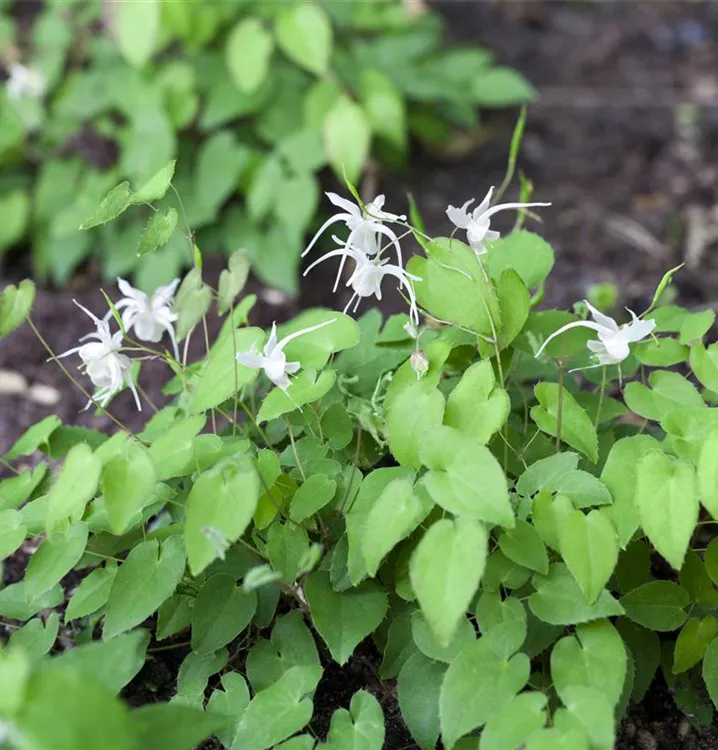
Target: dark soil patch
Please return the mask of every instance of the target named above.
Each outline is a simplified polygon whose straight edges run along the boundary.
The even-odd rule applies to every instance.
[[[541,100],[531,106],[520,166],[535,183],[535,199],[552,201],[552,207],[541,211],[543,232],[557,251],[557,267],[547,288],[547,303],[565,305],[583,297],[589,284],[607,280],[619,285],[622,303],[640,308],[666,269],[686,260],[687,266],[677,279],[680,302],[690,305],[712,304],[718,297],[718,236],[713,215],[718,189],[718,4],[689,2],[491,2],[442,0],[434,3],[448,19],[453,36],[462,41],[481,43],[494,50],[500,63],[520,68],[541,91]],[[495,137],[487,147],[454,162],[417,153],[404,177],[379,175],[378,191],[387,193],[389,207],[403,210],[406,192],[413,192],[432,233],[448,233],[452,228],[445,216],[446,205],[482,197],[490,185],[501,183],[515,113],[486,113],[485,122]],[[68,384],[26,326],[0,344],[0,367],[58,389],[62,398],[54,407],[42,406],[23,396],[0,396],[0,455],[30,425],[53,411],[67,423],[110,429],[109,419],[82,411],[85,398]],[[677,710],[667,687],[659,679],[641,706],[632,706],[620,728],[618,750],[705,750],[718,747],[717,728],[698,734]],[[347,705],[354,691],[364,686],[383,700],[387,714],[387,750],[413,747],[399,718],[391,686],[378,683],[374,648],[364,643],[346,667],[329,666],[317,692],[317,726],[324,732],[332,710]],[[72,303],[72,297],[96,312],[105,307],[94,272],[77,278],[69,291],[40,290],[34,313],[35,322],[57,353],[69,348],[92,327]],[[265,294],[254,313],[259,325],[285,319],[309,305],[344,306],[348,297],[331,295],[330,269],[304,282],[300,301],[276,304]],[[159,652],[127,692],[132,703],[167,698],[172,692],[181,653]],[[112,411],[133,429],[139,429],[148,415],[136,413],[130,394],[123,394],[114,401]],[[157,362],[144,365],[141,383],[160,404],[165,373]],[[2,281],[14,281],[28,270],[16,267],[6,269]],[[510,229],[513,216],[498,215],[496,228]],[[210,280],[215,282],[221,263],[209,261]],[[387,309],[399,309],[402,303],[388,300]],[[71,144],[79,152],[92,144]],[[200,336],[192,344],[201,355]],[[7,567],[15,577],[18,565]]]

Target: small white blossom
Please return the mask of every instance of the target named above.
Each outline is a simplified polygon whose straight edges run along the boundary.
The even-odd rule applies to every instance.
[[[358,308],[362,298],[375,296],[378,301],[382,299],[381,284],[385,276],[394,276],[406,290],[410,301],[410,317],[415,326],[418,326],[419,319],[414,290],[411,281],[421,281],[419,277],[409,274],[399,265],[390,264],[387,259],[381,259],[379,254],[371,258],[348,243],[343,243],[334,236],[335,241],[342,246],[327,253],[312,263],[304,272],[305,277],[315,266],[328,259],[334,257],[342,257],[342,264],[347,257],[355,261],[355,268],[346,285],[352,287],[353,293],[344,310],[345,314],[356,300],[354,311]]]
[[[632,318],[631,322],[620,326],[610,317],[600,312],[589,303],[585,301],[594,321],[577,321],[569,323],[560,328],[548,337],[537,352],[536,357],[540,356],[547,344],[557,336],[573,328],[582,327],[590,329],[596,332],[598,337],[598,341],[588,341],[587,346],[595,357],[598,366],[619,364],[625,360],[630,354],[629,344],[638,342],[650,335],[656,325],[655,320],[641,320],[633,311],[628,310]]]
[[[9,77],[6,83],[7,94],[10,99],[16,101],[26,96],[35,99],[39,99],[44,94],[46,86],[46,81],[44,75],[38,70],[17,63],[9,65]]]
[[[428,372],[429,366],[429,361],[427,355],[422,350],[416,349],[412,354],[410,360],[411,368],[417,376],[417,380],[420,380]]]
[[[490,202],[495,188],[491,187],[484,199],[472,212],[468,210],[474,199],[469,200],[460,208],[449,205],[446,212],[448,217],[457,228],[466,230],[469,245],[478,256],[488,252],[484,242],[496,240],[500,237],[500,233],[490,229],[490,220],[493,215],[501,211],[511,209],[519,209],[531,207],[550,206],[550,203],[512,203],[500,204],[490,207]]]
[[[299,362],[287,362],[283,349],[291,341],[305,334],[322,328],[336,321],[336,317],[316,325],[291,333],[278,342],[276,330],[276,323],[273,323],[271,333],[262,354],[258,353],[254,344],[248,352],[235,354],[237,361],[242,365],[251,369],[263,369],[268,378],[277,386],[283,390],[287,389],[291,383],[288,375],[297,373],[301,366]]]
[[[416,325],[412,321],[408,321],[403,327],[403,329],[409,337],[415,340],[418,339],[419,333]]]
[[[143,292],[134,288],[124,279],[118,278],[118,287],[124,296],[115,306],[118,311],[124,309],[121,317],[127,333],[132,329],[139,340],[153,343],[159,342],[166,331],[169,335],[173,346],[175,359],[179,359],[178,348],[173,324],[179,316],[172,311],[172,300],[180,280],[176,279],[169,285],[158,287],[150,297]],[[112,314],[110,310],[106,317]]]
[[[95,322],[96,331],[81,337],[80,342],[89,339],[97,339],[69,350],[58,356],[62,358],[77,353],[82,361],[81,371],[85,372],[97,389],[94,398],[103,408],[112,398],[126,384],[132,392],[137,407],[141,412],[141,404],[131,373],[132,363],[128,356],[121,353],[122,340],[123,336],[121,331],[111,334],[107,320],[101,320],[83,306],[73,300],[77,306]],[[94,402],[90,401],[85,408],[89,408]]]
[[[380,250],[380,237],[385,236],[393,245],[397,253],[399,265],[402,265],[401,252],[397,235],[393,230],[386,226],[382,222],[404,221],[406,216],[393,214],[383,210],[385,199],[384,195],[380,195],[365,205],[366,211],[362,211],[361,207],[335,193],[327,192],[326,194],[332,204],[343,210],[328,219],[320,228],[302,254],[302,258],[308,254],[318,239],[330,225],[339,222],[344,222],[349,231],[346,243],[368,256],[376,255]],[[340,264],[333,289],[336,293],[344,265],[344,257]]]

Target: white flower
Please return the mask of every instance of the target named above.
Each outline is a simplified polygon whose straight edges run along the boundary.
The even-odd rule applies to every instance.
[[[628,310],[632,318],[632,322],[619,326],[613,319],[597,310],[589,303],[585,301],[594,321],[580,321],[572,322],[560,328],[548,337],[537,352],[536,357],[540,356],[542,352],[549,342],[557,336],[572,328],[583,327],[596,331],[598,337],[598,341],[588,341],[587,346],[594,355],[598,366],[619,364],[629,356],[630,352],[629,344],[637,342],[647,337],[654,329],[656,324],[654,320],[640,320],[633,311]]]
[[[248,352],[235,354],[237,361],[242,365],[251,369],[263,369],[268,378],[278,387],[286,391],[290,384],[288,375],[296,373],[300,368],[300,362],[287,362],[283,349],[291,341],[305,334],[319,329],[334,322],[336,318],[315,325],[292,333],[278,341],[276,331],[276,323],[273,323],[271,333],[262,354],[257,353],[255,344]]]
[[[120,352],[123,336],[121,331],[111,334],[107,320],[101,320],[83,306],[73,300],[77,306],[93,320],[96,326],[96,331],[80,338],[80,342],[89,339],[98,339],[69,350],[58,356],[62,358],[78,352],[83,364],[82,369],[88,376],[97,390],[93,398],[103,407],[109,402],[113,395],[122,389],[125,384],[129,387],[133,394],[137,407],[141,412],[141,403],[131,373],[132,363],[130,358]],[[90,401],[85,408],[89,408],[94,402]]]
[[[417,380],[419,380],[428,372],[430,364],[427,355],[421,350],[417,349],[411,354],[410,363],[411,368],[417,376]]]
[[[332,257],[342,257],[342,264],[347,257],[355,261],[355,268],[346,285],[352,287],[353,293],[344,310],[345,314],[355,301],[354,312],[357,308],[362,298],[375,296],[378,301],[382,299],[381,283],[386,275],[395,277],[406,290],[410,301],[410,317],[415,326],[418,326],[419,318],[414,291],[411,281],[421,281],[419,277],[409,274],[399,265],[390,264],[387,259],[381,259],[379,254],[372,258],[347,243],[343,243],[335,236],[333,239],[342,247],[328,252],[311,264],[304,272],[305,276],[318,264]]]
[[[46,80],[42,73],[36,69],[30,68],[18,63],[14,63],[9,66],[9,77],[6,83],[6,88],[8,96],[11,100],[17,100],[25,96],[36,99],[39,99],[44,93],[46,85]]]
[[[124,309],[122,316],[123,325],[128,333],[133,328],[138,339],[147,342],[156,343],[160,341],[165,330],[169,335],[173,346],[175,359],[179,359],[178,349],[173,324],[178,318],[177,314],[172,311],[172,299],[180,280],[176,279],[169,285],[158,287],[150,297],[141,291],[134,288],[124,279],[118,278],[118,286],[124,297],[114,306],[119,310]],[[112,314],[110,310],[106,319]]]
[[[344,222],[350,231],[345,243],[369,256],[376,255],[380,249],[380,236],[386,236],[394,247],[397,253],[399,265],[402,265],[401,252],[397,235],[393,230],[384,225],[384,221],[404,221],[406,216],[385,212],[383,208],[385,201],[384,195],[380,195],[365,205],[365,212],[357,205],[332,192],[325,193],[332,204],[343,210],[328,219],[320,228],[302,254],[302,258],[308,254],[318,239],[330,225],[339,222]],[[333,289],[336,293],[346,258],[342,258]]]
[[[500,233],[490,229],[490,220],[493,215],[504,210],[543,206],[550,206],[550,203],[514,203],[498,204],[489,208],[494,187],[491,187],[484,199],[473,211],[469,212],[468,208],[475,199],[468,200],[460,209],[449,205],[446,212],[448,217],[457,228],[466,230],[469,244],[478,256],[488,252],[484,242],[496,240],[500,237]]]

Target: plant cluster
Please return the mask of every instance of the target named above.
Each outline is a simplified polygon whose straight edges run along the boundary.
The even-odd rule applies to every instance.
[[[184,203],[172,192],[159,208],[175,217],[185,212],[203,247],[232,254],[239,238],[261,280],[290,294],[297,292],[297,271],[305,233],[316,217],[320,197],[319,176],[327,164],[355,182],[371,160],[393,169],[405,163],[410,136],[439,149],[449,147],[457,130],[467,135],[481,128],[477,107],[502,107],[530,100],[536,92],[516,71],[494,65],[491,54],[482,48],[446,46],[439,16],[429,9],[417,14],[399,0],[188,2],[153,0],[112,2],[47,0],[28,31],[24,17],[14,21],[9,0],[0,0],[0,63],[7,69],[8,83],[0,93],[0,250],[30,245],[35,276],[64,283],[82,260],[96,255],[107,279],[133,274],[138,287],[148,291],[175,278],[187,261],[177,236],[160,253],[144,258],[136,254],[149,213],[83,233],[77,228],[95,204],[121,178],[140,184],[170,159],[181,157],[176,183]]]
[[[622,325],[590,304],[578,303],[573,312],[537,309],[555,257],[549,243],[524,228],[527,204],[504,204],[519,211],[515,229],[502,239],[490,226],[492,192],[475,212],[449,207],[448,213],[469,239],[429,237],[414,206],[409,220],[385,210],[380,199],[364,206],[350,185],[356,203],[331,195],[344,238],[322,260],[350,264],[349,284],[357,298],[378,296],[393,278],[410,311],[387,319],[371,308],[357,319],[336,310],[310,309],[267,334],[246,320],[256,298],[241,295],[247,265],[235,258],[214,291],[202,281],[200,252],[183,282],[144,296],[125,282],[103,318],[91,313],[94,339],[63,355],[62,366],[77,356],[96,390],[90,401],[111,410],[114,393],[130,387],[142,408],[141,359],[160,356],[171,370],[165,392],[173,397],[135,436],[122,426],[112,435],[65,426],[50,416],[28,430],[1,460],[14,475],[0,483],[0,557],[10,557],[28,538],[34,545],[23,579],[0,590],[0,615],[13,634],[0,653],[0,727],[13,748],[191,749],[210,735],[232,750],[382,749],[386,733],[381,697],[363,688],[334,713],[326,738],[313,736],[314,695],[330,659],[344,666],[369,638],[381,681],[395,681],[401,715],[417,746],[478,750],[611,750],[618,722],[631,701],[641,701],[660,669],[677,704],[695,725],[710,724],[718,697],[718,542],[709,531],[718,516],[718,344],[704,345],[715,315],[660,303],[675,268],[660,281],[649,309]],[[130,710],[118,695],[165,648],[185,649],[173,699]],[[227,320],[203,359],[189,364],[184,344],[214,301]],[[7,287],[0,300],[0,336],[30,318],[34,286]],[[160,199],[170,186],[171,164],[139,190],[146,202]],[[98,225],[117,216],[108,197],[86,224]],[[423,250],[403,264],[404,229]],[[37,451],[46,458],[30,469],[21,464]]]

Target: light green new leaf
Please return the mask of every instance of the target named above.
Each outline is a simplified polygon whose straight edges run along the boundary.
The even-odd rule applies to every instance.
[[[681,569],[699,514],[699,503],[697,491],[695,470],[688,462],[671,457],[659,451],[655,451],[643,457],[638,464],[635,502],[643,529],[656,550],[677,570]]]
[[[488,721],[481,735],[479,750],[504,750],[521,747],[532,734],[545,726],[547,698],[544,694],[534,691],[519,694],[499,709]]]
[[[361,690],[354,694],[351,701],[349,710],[340,708],[333,713],[326,742],[321,747],[325,750],[381,750],[384,746],[385,731],[384,716],[380,705],[374,696],[365,690]]]
[[[208,713],[219,714],[230,719],[230,725],[222,732],[217,732],[217,737],[225,748],[232,744],[236,726],[250,701],[249,689],[245,680],[239,672],[225,672],[220,678],[222,689],[215,688],[209,698],[206,709]]]
[[[565,522],[574,511],[574,506],[569,498],[560,494],[555,496],[546,491],[542,491],[534,498],[531,509],[531,515],[533,526],[545,544],[558,552],[560,544],[560,534]]]
[[[559,709],[554,717],[555,725],[565,731],[582,729],[588,738],[590,748],[597,750],[613,750],[615,743],[615,721],[613,713],[613,707],[603,695],[596,689],[580,685],[573,685],[565,688],[563,700],[567,708],[566,712]]]
[[[490,450],[467,435],[450,427],[438,427],[424,433],[419,445],[420,461],[430,470],[421,480],[435,503],[453,514],[481,520],[492,525],[500,525],[507,529],[514,527],[514,515],[509,499],[507,481],[499,463]]]
[[[61,421],[56,415],[50,415],[30,427],[13,445],[4,458],[9,461],[19,457],[32,455],[41,446],[45,445],[54,431],[61,425]]]
[[[610,517],[617,531],[621,548],[625,549],[639,526],[640,520],[635,502],[637,478],[637,469],[640,459],[648,453],[660,448],[660,444],[653,438],[647,435],[637,435],[619,440],[612,446],[601,474],[600,479],[608,488],[613,498],[613,504],[604,511]]]
[[[229,643],[245,629],[255,614],[257,603],[256,591],[246,592],[235,584],[234,576],[220,574],[210,577],[200,590],[192,608],[192,650],[200,655],[213,653]]]
[[[24,578],[25,591],[29,601],[36,599],[50,590],[74,567],[83,555],[87,543],[89,530],[86,523],[78,521],[71,524],[65,531],[55,533],[50,537],[46,537],[40,546],[33,554],[28,563]]]
[[[274,39],[259,19],[249,17],[242,20],[233,28],[228,37],[225,49],[225,60],[231,76],[240,91],[250,94],[256,91],[262,84],[268,75],[271,56],[274,48]]]
[[[438,740],[441,728],[439,710],[440,691],[442,682],[447,669],[447,665],[433,660],[422,654],[413,654],[402,667],[398,677],[397,686],[398,701],[402,716],[412,736],[421,748],[434,748]]]
[[[410,385],[396,396],[385,410],[385,431],[392,454],[399,463],[417,469],[421,467],[420,451],[424,442],[442,423],[444,415],[444,396],[438,389],[419,381]]]
[[[718,344],[712,344],[706,347],[700,342],[694,342],[690,348],[690,365],[693,372],[698,380],[702,385],[710,390],[714,391],[718,390]]]
[[[7,586],[0,590],[0,616],[18,620],[26,621],[42,610],[57,607],[63,602],[64,594],[62,586],[58,584],[39,597],[34,599],[27,596],[24,580]]]
[[[164,197],[171,184],[175,172],[176,160],[171,160],[166,165],[161,168],[137,190],[131,195],[131,204],[151,203]]]
[[[150,217],[139,239],[137,250],[138,256],[143,256],[153,252],[168,243],[173,234],[178,224],[178,213],[174,208],[170,208],[165,211],[158,211]]]
[[[20,513],[14,509],[8,509],[4,510],[0,510],[0,561],[11,556],[15,552],[25,539],[27,529],[26,525],[22,523],[22,517]]]
[[[699,496],[701,502],[715,520],[718,520],[718,427],[712,429],[703,443],[699,456],[697,467],[697,476]]]
[[[148,450],[138,442],[134,441],[127,444],[123,453],[106,463],[102,470],[101,486],[111,529],[115,534],[120,535],[128,530],[134,518],[153,496],[156,483],[156,471],[154,462]]]
[[[299,488],[292,499],[289,513],[292,521],[300,523],[327,505],[335,495],[337,485],[336,481],[321,473],[311,475]]]
[[[20,326],[25,320],[29,314],[33,304],[36,292],[35,284],[31,280],[25,279],[17,286],[10,284],[4,288],[0,297],[0,338],[4,337]],[[49,417],[48,419],[57,417]]]
[[[329,18],[324,10],[319,4],[312,2],[303,2],[290,6],[279,14],[275,28],[275,35],[278,46],[292,61],[312,73],[321,76],[327,72],[332,49],[333,34]]]
[[[587,601],[592,604],[599,596],[614,570],[617,563],[619,550],[617,533],[611,521],[602,510],[594,510],[587,514],[576,510],[565,521],[560,531],[559,540],[559,549],[564,561],[579,585]]]
[[[557,625],[577,624],[624,613],[623,607],[605,590],[601,592],[595,602],[588,604],[578,584],[566,565],[559,563],[551,564],[548,576],[534,576],[536,592],[530,595],[528,602],[530,609],[536,617],[550,624]]]
[[[476,639],[476,634],[473,626],[467,617],[461,618],[453,637],[447,645],[440,644],[437,640],[421,610],[415,610],[411,616],[411,636],[416,646],[423,655],[434,661],[450,663],[459,651],[470,642]]]
[[[446,405],[445,424],[468,434],[482,444],[488,443],[492,437],[506,423],[511,407],[508,393],[500,387],[496,387],[496,378],[491,361],[486,359],[470,366],[463,374],[459,382],[449,395]]]
[[[546,458],[540,459],[529,466],[518,479],[516,490],[520,495],[529,496],[544,490],[551,492],[556,491],[558,483],[565,475],[577,469],[579,458],[578,454],[571,452],[560,452]]]
[[[377,628],[384,618],[387,610],[387,597],[385,593],[372,584],[364,584],[357,588],[338,593],[333,590],[328,573],[322,571],[316,571],[308,576],[305,582],[304,591],[309,605],[313,623],[327,645],[334,659],[341,665],[346,663],[359,643]]]
[[[145,2],[121,2],[116,4],[111,15],[111,28],[117,44],[122,55],[131,65],[141,68],[149,61],[156,49],[159,39],[161,21],[162,3],[158,0],[145,0]]]
[[[551,653],[551,677],[558,694],[563,700],[567,689],[576,684],[594,688],[603,694],[612,706],[616,705],[622,694],[627,666],[626,650],[620,635],[608,620],[600,620],[595,622],[579,625],[574,635],[564,637],[555,644]]]
[[[650,388],[638,382],[628,383],[624,389],[624,396],[627,405],[630,409],[644,418],[659,421],[671,410],[677,408],[703,408],[705,405],[699,392],[687,379],[678,373],[662,370],[652,371],[649,377]]]
[[[250,266],[249,256],[244,251],[240,250],[233,253],[230,257],[228,263],[228,267],[221,272],[219,280],[217,306],[219,314],[223,315],[231,309],[235,299],[245,286],[249,274]]]
[[[507,659],[520,649],[527,637],[527,616],[523,604],[517,599],[511,596],[502,600],[498,593],[488,591],[484,591],[477,602],[476,617],[482,635],[490,644],[495,653],[501,658]]]
[[[44,621],[39,617],[34,618],[18,629],[14,629],[7,645],[10,650],[22,650],[32,662],[36,662],[49,653],[56,641],[59,630],[59,616],[58,612],[51,612]]]
[[[111,587],[118,570],[117,563],[107,560],[104,566],[94,570],[84,578],[73,594],[70,600],[65,613],[65,621],[69,622],[74,619],[92,614],[105,605],[109,598]]]
[[[256,694],[243,714],[238,727],[230,750],[266,750],[299,731],[310,721],[313,711],[313,703],[309,696],[314,690],[322,675],[321,666],[293,666],[269,687]]]
[[[287,343],[284,349],[288,361],[298,361],[303,368],[318,370],[325,366],[332,354],[353,347],[359,342],[360,334],[359,324],[349,316],[334,310],[315,308],[303,312],[287,323],[278,327],[277,333],[279,340],[301,330],[319,325],[328,321],[333,321],[317,330],[306,333]]]
[[[199,324],[210,308],[213,296],[210,287],[203,282],[201,268],[197,265],[185,275],[176,295],[174,305],[174,312],[178,315],[175,327],[176,338],[179,342],[189,335],[195,326]],[[195,245],[195,256],[197,251]]]
[[[182,547],[182,538],[178,535],[172,535],[161,544],[154,540],[142,542],[134,547],[120,567],[113,582],[107,607],[103,632],[104,639],[109,639],[138,625],[155,612],[160,605],[172,595],[185,570],[185,556]]]
[[[86,230],[104,224],[113,220],[123,213],[130,206],[132,195],[129,182],[126,181],[121,183],[111,190],[103,199],[94,213],[79,226],[80,230]],[[122,7],[137,5],[136,3],[122,3]],[[154,4],[148,1],[147,5]]]
[[[313,370],[302,370],[291,380],[291,384],[286,390],[276,387],[265,396],[256,418],[258,423],[268,422],[305,405],[319,400],[330,391],[336,379],[336,373],[332,370],[325,370],[319,373]]]
[[[37,488],[47,472],[47,464],[41,463],[32,470],[28,469],[17,475],[4,480],[0,481],[0,510],[15,509],[21,506],[32,494]]]
[[[202,744],[207,739],[232,722],[220,714],[202,711],[201,707],[196,707],[174,703],[156,703],[140,707],[132,712],[131,716],[138,739],[137,747],[148,748],[155,750],[192,750]]]
[[[82,517],[86,505],[96,492],[100,477],[101,463],[86,443],[79,443],[70,449],[58,477],[47,496],[46,530],[50,536],[62,527],[68,519],[78,520]]]
[[[407,118],[406,105],[402,94],[390,79],[378,70],[372,68],[361,70],[361,102],[373,132],[385,140],[401,152],[405,151],[407,140]]]
[[[585,411],[565,388],[561,389],[561,395],[557,384],[544,382],[535,386],[534,392],[540,404],[531,408],[531,417],[541,430],[553,436],[557,435],[559,420],[559,406],[561,414],[560,424],[561,428],[561,440],[585,454],[592,462],[596,463],[598,459],[598,441],[596,429]]]
[[[503,350],[513,342],[523,329],[528,317],[530,309],[530,296],[527,287],[519,274],[511,267],[502,272],[496,289],[501,321],[501,327],[498,333],[498,349]],[[495,354],[494,346],[487,341],[480,341],[479,347],[481,355],[490,357]]]
[[[154,441],[149,449],[149,454],[155,465],[157,481],[164,481],[181,475],[187,471],[188,465],[193,457],[195,436],[199,433],[204,426],[206,419],[204,415],[199,415],[182,420],[164,432]],[[193,466],[189,470],[195,470]]]
[[[487,66],[484,71],[473,79],[468,94],[473,102],[485,108],[501,108],[522,103],[536,99],[538,95],[536,89],[517,71],[512,68],[500,66]]]
[[[414,493],[412,480],[406,478],[393,480],[383,491],[371,509],[366,520],[362,545],[362,550],[368,573],[371,577],[375,576],[381,562],[384,558],[399,542],[410,534],[430,511],[430,507],[426,508]]]
[[[442,737],[445,746],[452,747],[460,737],[483,725],[517,694],[526,683],[530,673],[530,661],[525,654],[520,653],[507,660],[498,657],[485,637],[467,645],[456,657],[449,667],[441,687],[440,700],[440,710]],[[491,679],[476,679],[481,675],[490,675]]]
[[[450,643],[476,591],[483,573],[488,552],[488,536],[486,530],[480,523],[468,518],[459,518],[454,521],[443,519],[434,523],[420,541],[411,558],[409,571],[412,588],[416,595],[422,610],[439,644],[445,646]]]
[[[528,289],[536,288],[546,279],[554,265],[554,253],[550,245],[540,236],[532,232],[521,230],[512,232],[499,240],[492,242],[487,254],[487,261],[490,274],[494,281],[498,283],[503,272],[508,269],[516,271]]]
[[[200,475],[195,482],[188,496],[184,530],[185,545],[190,569],[194,575],[198,575],[218,557],[223,556],[226,546],[236,541],[244,532],[251,521],[257,506],[260,490],[260,481],[256,470],[249,461],[241,457],[226,459]]]
[[[290,586],[294,585],[301,571],[310,547],[310,542],[306,531],[303,527],[291,522],[285,523],[274,522],[270,527],[267,537],[266,551],[273,569],[285,584]]]
[[[712,701],[717,708],[718,706],[718,638],[715,638],[707,648],[704,655],[702,670],[702,676],[707,688]]]
[[[547,551],[539,534],[531,524],[525,521],[517,520],[513,529],[504,530],[499,537],[499,547],[507,558],[520,565],[545,575],[549,569],[549,560]]]
[[[371,127],[362,109],[346,96],[341,96],[332,106],[325,116],[322,124],[324,147],[333,170],[339,178],[345,177],[352,182],[358,182],[369,154],[371,139]]]
[[[638,587],[628,592],[621,600],[621,605],[625,611],[626,616],[638,624],[651,630],[668,632],[679,628],[686,620],[685,609],[690,601],[689,594],[680,586],[673,582],[665,580],[655,580]]]
[[[718,636],[718,622],[715,617],[708,615],[702,618],[695,617],[690,618],[683,626],[677,638],[675,645],[672,672],[678,674],[689,669],[701,661],[708,646]]]

